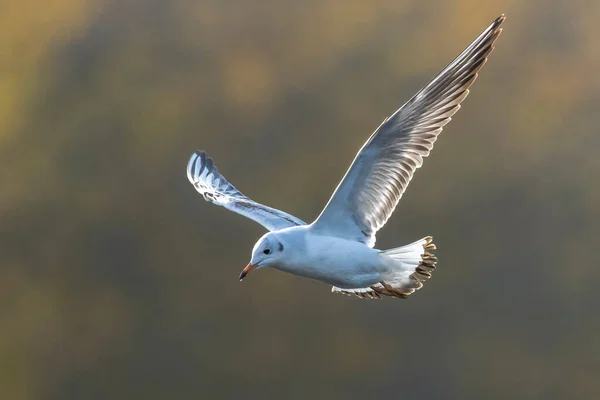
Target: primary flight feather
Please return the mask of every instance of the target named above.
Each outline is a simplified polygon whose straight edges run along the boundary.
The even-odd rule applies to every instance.
[[[188,179],[206,200],[252,219],[269,230],[254,246],[251,260],[240,276],[240,280],[256,268],[269,267],[332,284],[334,292],[356,295],[363,298],[379,298],[383,295],[404,298],[421,287],[435,268],[438,259],[431,252],[436,249],[430,236],[411,244],[388,250],[373,249],[376,233],[389,219],[417,169],[429,154],[439,134],[459,109],[502,30],[501,25],[505,19],[503,15],[498,18],[455,59],[428,84],[379,126],[359,151],[347,172],[318,218],[310,225],[287,213],[255,202],[244,195],[225,179],[204,152],[197,151],[190,158],[187,169]]]

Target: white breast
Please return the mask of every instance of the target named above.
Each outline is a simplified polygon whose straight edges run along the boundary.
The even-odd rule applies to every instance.
[[[381,280],[380,273],[384,272],[385,268],[379,255],[379,251],[370,248],[362,243],[329,236],[318,235],[310,231],[310,227],[295,227],[285,233],[285,240],[288,244],[286,261],[278,269],[300,276],[314,279],[344,288],[367,287]]]

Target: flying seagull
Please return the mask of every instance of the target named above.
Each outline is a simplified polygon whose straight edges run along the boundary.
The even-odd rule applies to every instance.
[[[415,171],[429,154],[439,134],[457,111],[493,48],[505,17],[501,15],[455,59],[430,82],[379,126],[359,151],[349,169],[318,218],[310,224],[282,211],[258,203],[245,196],[221,175],[211,159],[203,152],[197,151],[191,156],[187,168],[188,179],[199,193],[208,201],[252,219],[270,231],[260,238],[254,246],[250,262],[240,274],[240,281],[253,270],[268,267],[333,285],[332,292],[368,298],[380,298],[386,296],[405,298],[421,287],[435,269],[437,258],[432,254],[436,247],[429,236],[407,245],[387,250],[373,249],[376,233],[388,220],[406,189]]]

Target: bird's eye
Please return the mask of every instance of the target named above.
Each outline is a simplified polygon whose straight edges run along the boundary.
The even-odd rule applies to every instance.
[[[269,249],[265,249],[263,252],[263,253],[268,255],[269,253],[270,255],[271,250]]]

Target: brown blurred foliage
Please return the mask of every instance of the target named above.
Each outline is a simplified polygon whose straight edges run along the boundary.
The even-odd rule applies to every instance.
[[[599,107],[600,103],[600,2],[547,0],[479,2],[474,0],[278,1],[5,0],[0,6],[0,144],[3,189],[0,198],[0,399],[372,398],[467,399],[600,399],[599,227],[600,209]],[[390,248],[432,234],[439,247],[439,269],[427,287],[406,301],[362,301],[330,294],[328,286],[265,270],[240,284],[236,279],[262,229],[252,222],[204,202],[187,182],[184,171],[188,156],[198,147],[208,151],[224,174],[247,195],[310,221],[319,213],[356,152],[375,127],[442,68],[500,13],[508,14],[504,33],[460,113],[444,132],[386,227],[380,232],[377,248]]]

